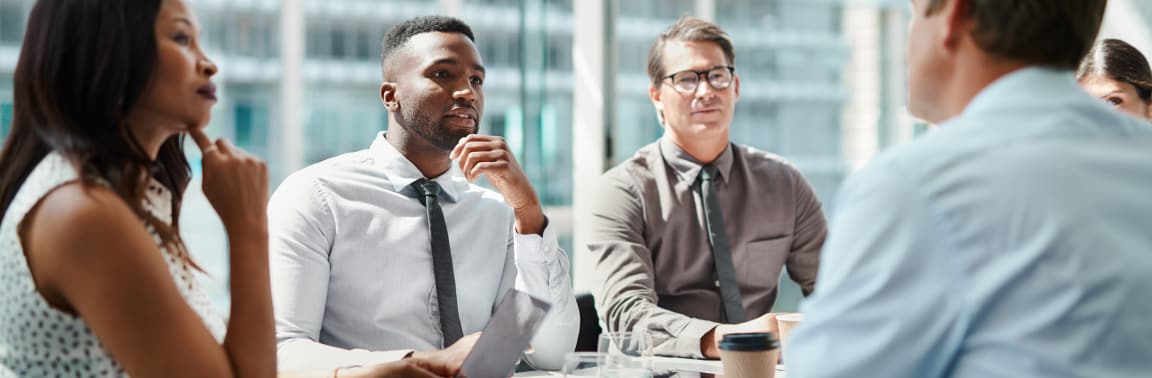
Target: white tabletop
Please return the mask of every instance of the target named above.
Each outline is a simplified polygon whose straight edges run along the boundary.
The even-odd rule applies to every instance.
[[[715,374],[719,377],[723,371],[721,361],[717,360],[704,360],[680,358],[662,357],[653,357],[653,364],[656,371],[663,371],[674,370],[678,373],[670,377],[679,378],[688,378],[699,377],[703,374]],[[532,371],[517,373],[514,377],[559,377],[563,375],[559,372],[547,371]],[[783,365],[778,365],[774,378],[786,378]]]

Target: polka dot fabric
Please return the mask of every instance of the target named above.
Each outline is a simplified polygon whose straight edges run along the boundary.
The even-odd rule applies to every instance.
[[[69,162],[60,155],[52,153],[39,163],[22,186],[0,224],[0,377],[119,377],[127,375],[107,352],[82,319],[55,309],[46,302],[36,289],[27,265],[17,229],[27,212],[48,193],[59,186],[77,180],[76,172]],[[164,256],[171,275],[181,294],[193,309],[203,320],[218,342],[223,339],[225,328],[222,320],[215,312],[208,298],[190,268],[160,244],[159,234],[149,225],[149,230]],[[171,220],[170,191],[154,182],[149,185],[147,197],[143,205],[144,209],[157,219]]]

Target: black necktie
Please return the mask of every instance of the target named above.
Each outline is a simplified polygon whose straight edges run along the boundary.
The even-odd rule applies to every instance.
[[[450,346],[463,336],[458,310],[453,266],[448,234],[444,216],[438,200],[441,190],[440,185],[433,180],[421,179],[412,184],[421,195],[420,201],[426,208],[432,255],[434,275],[441,328],[444,338],[443,343],[444,347]]]
[[[745,321],[745,315],[730,249],[730,243],[727,233],[714,181],[717,176],[717,168],[710,164],[702,167],[700,175],[706,226],[714,260],[715,272],[719,282],[721,294],[724,305],[726,323],[739,323]]]

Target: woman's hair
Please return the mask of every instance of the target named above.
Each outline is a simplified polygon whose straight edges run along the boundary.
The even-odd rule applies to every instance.
[[[11,132],[0,153],[0,217],[6,214],[19,189],[35,167],[49,152],[56,151],[73,163],[84,185],[93,185],[95,177],[104,178],[135,213],[156,230],[169,250],[195,268],[179,235],[179,208],[190,177],[190,168],[184,155],[181,134],[165,139],[154,163],[126,126],[126,118],[150,85],[158,60],[155,25],[163,0],[38,0],[31,11],[14,77],[14,108]],[[171,227],[145,212],[142,206],[148,176],[154,177],[172,192]]]
[[[1099,74],[1114,80],[1131,84],[1136,88],[1139,97],[1146,103],[1152,103],[1152,71],[1146,58],[1141,52],[1126,42],[1116,39],[1105,39],[1093,47],[1081,62],[1076,75],[1078,81],[1090,74]]]

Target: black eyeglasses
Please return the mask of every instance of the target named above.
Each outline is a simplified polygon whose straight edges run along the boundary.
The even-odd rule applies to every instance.
[[[700,82],[702,75],[706,77],[709,84],[713,89],[720,90],[728,88],[731,84],[733,80],[735,67],[730,66],[718,66],[705,71],[699,71],[687,70],[668,75],[662,79],[671,79],[673,88],[679,92],[687,94],[695,92]]]

